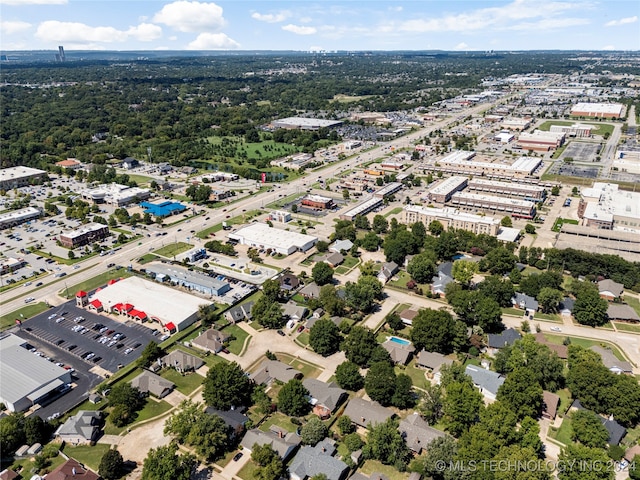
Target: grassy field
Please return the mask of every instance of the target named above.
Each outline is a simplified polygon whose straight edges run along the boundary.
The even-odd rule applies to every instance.
[[[427,372],[423,369],[420,369],[415,366],[416,362],[414,358],[407,366],[403,368],[399,366],[395,367],[396,374],[404,373],[410,377],[414,386],[425,390],[427,382],[431,383],[426,379],[425,373]]]
[[[257,472],[260,467],[256,465],[253,461],[249,460],[242,468],[238,473],[237,476],[244,480],[253,480],[258,478]]]
[[[201,386],[204,378],[197,373],[191,372],[183,375],[173,368],[166,368],[161,374],[162,377],[174,383],[178,391],[186,395],[188,395]]]
[[[614,129],[614,125],[605,123],[595,122],[589,122],[581,121],[578,123],[594,126],[592,130],[593,133],[599,135],[603,135],[608,132],[610,136]],[[545,131],[549,131],[552,125],[570,126],[576,123],[576,121],[551,120],[545,122],[538,127],[536,127],[540,130]]]
[[[391,480],[405,480],[409,477],[409,473],[403,472],[399,472],[397,469],[390,465],[384,465],[380,462],[376,460],[366,460],[359,470],[361,472],[368,476],[375,472],[383,474]]]
[[[392,215],[396,215],[402,212],[402,207],[397,207],[384,214],[384,216],[385,218],[390,216]]]
[[[552,227],[552,231],[557,232],[559,232],[561,228],[564,223],[575,225],[578,225],[579,221],[571,219],[566,219],[559,217],[558,217],[554,223]]]
[[[130,181],[134,181],[140,185],[147,184],[154,180],[158,181],[157,180],[151,177],[145,176],[144,175],[132,174],[127,173],[128,176]]]
[[[193,248],[194,245],[183,242],[175,242],[160,248],[154,251],[156,255],[165,257],[170,258],[174,257],[179,254],[183,253]]]
[[[534,315],[534,320],[539,319],[537,320],[542,320],[550,322],[559,323],[563,323],[561,316],[558,314],[547,314],[540,312],[536,312]]]
[[[552,438],[565,445],[568,445],[572,443],[571,437],[572,435],[571,421],[570,416],[565,416],[561,425],[556,431],[550,430],[549,436]]]
[[[278,360],[282,362],[292,366],[296,369],[302,372],[305,378],[317,378],[321,371],[320,367],[307,362],[298,358],[293,357],[289,355],[282,353],[277,353]]]
[[[294,424],[290,421],[290,417],[279,412],[275,412],[260,425],[260,430],[267,432],[272,425],[276,425],[280,427],[285,429],[290,432],[294,432],[297,430],[298,426]]]
[[[111,269],[104,273],[69,287],[69,292],[73,294],[76,292],[81,290],[89,292],[99,287],[106,285],[110,280],[115,279],[126,278],[132,276],[132,273],[123,268],[124,269],[117,270]]]
[[[211,235],[211,233],[216,233],[222,230],[223,228],[222,224],[218,222],[218,224],[213,225],[197,233],[196,236],[197,237],[201,239],[208,239]]]
[[[309,337],[309,333],[304,331],[299,335],[298,335],[296,339],[298,343],[299,343],[304,346],[307,346],[309,343],[310,338]]]
[[[13,312],[7,313],[0,316],[0,331],[11,327],[15,325],[15,320],[18,319],[25,320],[45,311],[50,307],[43,302],[38,302],[27,305]]]
[[[97,471],[103,455],[110,449],[110,445],[102,444],[97,444],[94,446],[82,446],[72,447],[67,445],[63,448],[63,452],[68,456],[73,458],[95,471]]]
[[[632,324],[621,322],[613,322],[617,330],[627,332],[636,333],[640,333],[640,325],[636,324]]]
[[[230,342],[228,348],[230,352],[236,355],[240,354],[245,343],[246,339],[249,335],[245,330],[234,324],[231,324],[227,326],[222,330],[236,338]]]
[[[160,260],[158,259],[160,258],[153,254],[149,254],[144,255],[138,259],[138,263],[142,264],[143,265],[151,262],[155,260]]]
[[[638,315],[640,315],[640,300],[637,298],[628,294],[627,293],[624,297],[624,301],[635,310]]]

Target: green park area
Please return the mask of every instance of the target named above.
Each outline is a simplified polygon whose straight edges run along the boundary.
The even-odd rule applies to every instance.
[[[553,228],[552,226],[552,231],[556,232],[560,232],[561,229],[563,224],[568,223],[566,224],[578,225],[579,223],[577,220],[558,217],[554,223]]]
[[[193,245],[188,243],[182,242],[176,242],[164,246],[154,251],[155,254],[166,258],[172,258],[193,248]]]
[[[47,310],[49,307],[45,302],[38,302],[27,305],[15,311],[3,314],[0,318],[0,330],[4,330],[15,325],[15,319],[25,320],[43,312]]]

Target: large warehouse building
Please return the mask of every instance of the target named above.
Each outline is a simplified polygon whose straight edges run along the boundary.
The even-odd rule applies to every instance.
[[[22,166],[16,166],[3,169],[0,169],[0,189],[7,190],[33,184],[35,180],[43,180],[46,176],[46,171],[34,168]]]
[[[22,209],[11,211],[1,214],[0,215],[0,229],[10,228],[21,224],[31,220],[39,218],[42,214],[41,210],[37,208],[31,207],[27,207]]]
[[[272,122],[271,126],[274,128],[295,129],[308,130],[318,130],[321,128],[329,128],[334,127],[343,123],[342,121],[328,120],[312,118],[298,117],[289,117],[287,118],[279,119]]]
[[[578,217],[582,219],[584,225],[595,228],[612,230],[613,229],[636,233],[640,232],[640,193],[620,190],[618,184],[612,184],[597,182],[590,188],[582,188],[581,193],[581,198],[578,208]]]
[[[499,162],[477,161],[473,159],[477,153],[471,151],[455,151],[441,159],[428,161],[423,164],[424,170],[440,171],[451,174],[458,175],[482,175],[491,178],[502,178],[510,180],[514,178],[522,178],[536,176],[536,172],[543,163],[542,159],[533,157],[521,157],[511,164]]]
[[[490,195],[461,192],[456,192],[452,197],[451,204],[463,210],[475,212],[482,211],[504,212],[519,218],[534,219],[536,212],[536,203],[526,200]]]
[[[39,356],[32,353],[23,347],[25,340],[13,334],[8,334],[0,338],[0,402],[4,404],[10,412],[18,412],[26,410],[37,404],[42,399],[71,382],[71,373]]]
[[[536,130],[531,133],[526,132],[520,133],[517,143],[523,150],[539,151],[546,152],[558,148],[564,144],[566,135],[563,131],[559,132]]]
[[[117,313],[129,319],[142,321],[149,320],[158,322],[170,331],[180,331],[197,321],[199,305],[212,304],[208,301],[158,283],[135,277],[130,277],[114,283],[94,293],[92,297],[92,301],[98,300],[99,304],[105,311]]]
[[[624,107],[622,104],[612,103],[577,103],[571,108],[571,116],[593,117],[600,118],[619,118],[623,115]]]
[[[260,223],[254,223],[229,234],[229,239],[237,241],[242,244],[262,249],[270,249],[284,255],[288,255],[298,251],[305,252],[314,246],[318,241],[317,237],[290,231],[282,230]]]
[[[463,176],[452,176],[442,181],[428,190],[428,197],[432,202],[443,204],[450,200],[453,193],[463,190],[467,186],[468,178]]]

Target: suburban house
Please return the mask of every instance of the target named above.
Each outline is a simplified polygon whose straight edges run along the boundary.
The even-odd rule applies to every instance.
[[[612,301],[622,296],[624,289],[624,285],[616,282],[610,279],[606,279],[598,282],[598,287],[599,293],[601,297],[607,299],[608,301]]]
[[[557,394],[544,390],[543,394],[542,417],[548,419],[552,421],[555,419],[560,400],[560,398]]]
[[[304,480],[320,474],[324,474],[328,480],[342,480],[346,478],[349,472],[349,466],[338,458],[333,456],[337,453],[333,440],[325,439],[314,446],[302,446],[292,461],[289,467],[289,475],[291,480]]]
[[[530,315],[534,315],[537,311],[539,307],[538,301],[534,298],[523,293],[516,292],[514,297],[511,300],[512,304],[514,308],[526,311],[526,314]]]
[[[568,357],[568,346],[564,345],[560,345],[549,342],[546,338],[543,333],[539,332],[535,334],[535,338],[537,342],[547,346],[550,350],[556,353],[560,359],[566,360]]]
[[[465,373],[470,376],[474,384],[484,396],[486,398],[490,400],[495,400],[499,387],[504,383],[505,379],[503,376],[498,373],[473,365],[466,365]]]
[[[399,341],[394,341],[394,338],[390,338],[380,345],[389,353],[392,360],[395,364],[406,365],[414,352],[416,348],[410,342],[402,343],[397,342]]]
[[[225,318],[229,321],[235,323],[245,320],[252,320],[251,312],[254,302],[250,301],[241,305],[237,305],[231,308],[225,312]]]
[[[304,325],[305,329],[305,330],[310,331],[310,330],[321,317],[316,317],[312,315],[310,318],[308,318]],[[344,320],[344,318],[339,316],[333,316],[329,318],[335,325],[339,327],[340,325]]]
[[[398,428],[408,447],[415,453],[419,455],[426,446],[435,439],[446,436],[445,433],[430,426],[419,414],[415,412],[399,422]]]
[[[628,462],[632,462],[634,459],[636,455],[640,455],[640,444],[639,446],[638,444],[626,450],[624,457]]]
[[[627,432],[626,428],[621,425],[616,421],[612,418],[608,418],[600,417],[601,420],[609,435],[607,442],[610,445],[618,445],[623,439]]]
[[[145,369],[141,374],[136,377],[131,381],[131,385],[139,390],[141,393],[150,394],[158,398],[163,398],[173,391],[175,384],[152,372]]]
[[[262,445],[269,444],[285,463],[287,460],[296,449],[301,442],[301,438],[294,432],[289,432],[273,424],[268,431],[264,432],[256,428],[247,431],[244,436],[241,442],[242,447],[251,452],[254,444]]]
[[[73,458],[70,458],[46,475],[46,480],[98,480],[102,477],[85,467]]]
[[[300,306],[293,302],[287,303],[282,306],[283,315],[291,320],[297,321],[302,320],[307,313],[308,309],[304,306]]]
[[[513,328],[509,328],[498,334],[488,334],[488,347],[492,349],[500,349],[508,346],[512,346],[515,342],[521,338],[521,336],[519,332]]]
[[[1,471],[0,472],[0,480],[14,480],[22,477],[12,469],[5,469]]]
[[[394,262],[386,262],[382,264],[380,271],[377,276],[378,280],[384,285],[399,271],[399,266]]]
[[[341,253],[343,251],[350,251],[353,246],[353,242],[347,239],[342,239],[344,240],[337,240],[329,247],[329,251],[337,253]]]
[[[416,363],[417,366],[423,368],[430,369],[432,378],[439,384],[440,382],[441,374],[440,369],[445,365],[449,365],[453,364],[454,360],[448,358],[444,355],[436,352],[427,352],[425,349],[419,352]]]
[[[328,418],[345,399],[347,396],[347,392],[334,383],[327,383],[314,378],[308,378],[303,381],[303,385],[309,392],[309,400],[313,407],[313,412],[322,419]]]
[[[243,408],[224,411],[225,410],[219,410],[212,407],[208,407],[204,410],[207,414],[219,416],[230,429],[234,432],[235,436],[241,435],[245,428],[246,423],[250,420],[249,417],[244,414],[245,409]]]
[[[445,295],[446,286],[450,283],[454,281],[452,274],[452,270],[453,262],[444,262],[437,266],[437,274],[432,278],[431,283],[431,290],[432,294],[437,294],[443,296]]]
[[[250,377],[256,384],[263,384],[267,385],[276,380],[286,384],[289,380],[302,378],[302,373],[289,365],[275,360],[264,360],[256,371],[251,374]]]
[[[333,252],[324,255],[316,261],[321,261],[327,263],[330,267],[334,268],[338,266],[344,262],[345,258],[341,253],[337,252]]]
[[[314,281],[304,286],[299,292],[303,297],[307,299],[309,298],[318,299],[320,294],[320,288]]]
[[[231,336],[214,328],[210,328],[191,341],[192,346],[210,352],[217,353],[223,350],[225,344],[226,344]]]
[[[558,312],[563,316],[571,317],[575,301],[569,297],[564,297],[562,301],[559,303],[558,308]]]
[[[288,272],[281,275],[278,279],[280,286],[282,290],[290,291],[295,290],[299,287],[300,283],[299,278],[295,275]]]
[[[640,317],[633,308],[626,304],[610,303],[608,307],[607,313],[609,320],[614,320],[632,322],[640,322]]]
[[[89,444],[96,441],[101,431],[101,427],[103,423],[101,411],[92,411],[80,410],[77,414],[67,419],[63,424],[59,426],[54,435],[67,443],[73,445],[80,445]]]
[[[204,361],[198,357],[187,353],[179,349],[177,349],[160,359],[160,363],[165,366],[171,367],[182,373],[196,370],[204,365]]]
[[[597,353],[601,356],[603,363],[611,372],[618,374],[624,373],[626,374],[630,374],[633,372],[633,368],[631,364],[627,361],[622,361],[617,358],[616,357],[611,350],[598,346],[594,345],[589,349]]]
[[[122,162],[122,168],[127,169],[132,169],[138,167],[140,164],[138,160],[134,158],[130,157],[126,157]]]
[[[350,418],[353,423],[360,427],[367,428],[370,426],[375,426],[380,423],[384,423],[395,415],[392,411],[384,407],[377,402],[373,401],[369,401],[359,398],[352,398],[345,409],[344,414]]]
[[[403,323],[408,325],[412,325],[413,319],[417,316],[418,312],[418,311],[410,309],[406,309],[401,312],[400,312],[399,316]]]

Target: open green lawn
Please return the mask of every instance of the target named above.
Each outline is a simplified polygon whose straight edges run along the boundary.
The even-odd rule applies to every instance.
[[[194,247],[192,246],[194,245],[183,242],[175,242],[160,248],[154,251],[155,255],[162,256],[167,258],[171,258],[179,254],[187,251]]]
[[[502,308],[502,313],[505,315],[510,315],[514,316],[523,317],[524,315],[524,311],[519,309],[513,308]]]
[[[427,382],[431,383],[426,379],[425,373],[427,372],[423,369],[420,369],[415,366],[417,360],[413,359],[409,363],[405,368],[398,366],[395,367],[396,374],[404,373],[410,377],[414,386],[425,390]]]
[[[143,265],[159,259],[156,255],[149,253],[144,255],[138,259],[138,263],[142,264]]]
[[[196,372],[190,372],[183,375],[173,368],[165,368],[161,374],[162,377],[174,383],[178,391],[186,395],[190,394],[201,386],[204,378]]]
[[[97,472],[102,457],[109,449],[111,445],[101,444],[97,444],[94,446],[82,446],[72,447],[67,445],[63,447],[63,452],[68,456],[87,466]]]
[[[572,402],[570,391],[566,387],[565,389],[559,390],[555,393],[560,397],[560,401],[558,406],[557,413],[559,416],[563,416],[570,406]]]
[[[309,333],[305,331],[304,331],[296,338],[297,342],[298,342],[304,346],[307,346],[309,343]]]
[[[617,347],[609,342],[594,340],[583,338],[570,336],[571,344],[581,346],[586,349],[587,349],[593,346],[600,346],[611,349],[612,353],[620,360],[627,360]],[[551,343],[558,344],[562,344],[566,336],[544,333],[545,338]]]
[[[305,378],[317,378],[320,373],[321,373],[322,369],[318,366],[297,358],[291,356],[283,353],[277,353],[278,360],[282,362],[292,366],[296,369],[302,372]]]
[[[572,443],[571,437],[572,435],[571,420],[569,415],[565,416],[561,425],[557,431],[550,430],[549,436],[552,438],[565,445],[568,445]]]
[[[245,330],[234,324],[230,324],[223,329],[224,332],[231,335],[236,338],[230,342],[228,348],[230,352],[236,355],[240,354],[244,345],[246,339],[249,335]]]
[[[25,320],[45,311],[50,307],[43,302],[29,304],[15,311],[4,314],[0,317],[0,331],[11,327],[15,325],[15,319]]]
[[[621,322],[613,322],[617,330],[622,331],[634,333],[640,333],[640,324],[633,324]]]
[[[402,207],[397,207],[384,214],[384,217],[388,217],[392,215],[396,215],[402,212]]]
[[[294,424],[290,421],[290,417],[279,412],[275,412],[268,417],[260,426],[259,429],[266,432],[272,425],[276,425],[290,432],[294,432],[297,430],[298,426]]]
[[[638,315],[640,315],[640,300],[636,297],[633,296],[629,294],[625,294],[627,295],[624,295],[624,301],[635,310]]]
[[[561,316],[558,314],[547,314],[540,312],[536,312],[534,315],[534,320],[536,319],[543,320],[556,323],[563,323],[562,320]]]
[[[140,185],[144,184],[148,185],[151,181],[155,180],[154,178],[142,175],[135,174],[131,174],[127,173],[128,176],[130,181],[134,181]]]
[[[389,480],[404,480],[409,477],[409,473],[404,472],[400,472],[391,465],[384,465],[380,462],[376,460],[366,460],[362,465],[359,470],[366,475],[369,476],[373,473],[377,472],[382,474],[389,478]]]
[[[223,228],[222,223],[218,223],[218,224],[213,225],[197,233],[196,236],[197,237],[201,239],[208,239],[211,235],[211,233],[216,233],[222,230]]]
[[[355,258],[350,255],[349,255],[345,257],[344,261],[341,266],[345,267],[348,269],[350,269],[354,267],[360,263],[360,260],[357,258]]]
[[[237,476],[244,480],[253,480],[258,478],[257,472],[260,467],[256,465],[253,461],[248,461],[242,468],[238,473]]]
[[[72,286],[68,289],[70,293],[75,295],[75,293],[81,290],[89,292],[99,287],[106,285],[109,280],[115,279],[126,278],[134,275],[123,268],[118,270],[112,269],[108,271]]]
[[[605,123],[598,122],[582,121],[582,119],[579,123],[593,126],[592,133],[598,135],[603,135],[608,132],[610,136],[614,129],[614,125]],[[571,126],[577,122],[575,120],[571,121],[557,120],[550,120],[541,124],[537,129],[544,131],[549,131],[552,125]]]
[[[558,217],[554,223],[552,227],[552,231],[556,232],[560,232],[561,228],[564,223],[575,225],[578,225],[579,221],[572,219],[567,219],[559,217]]]

